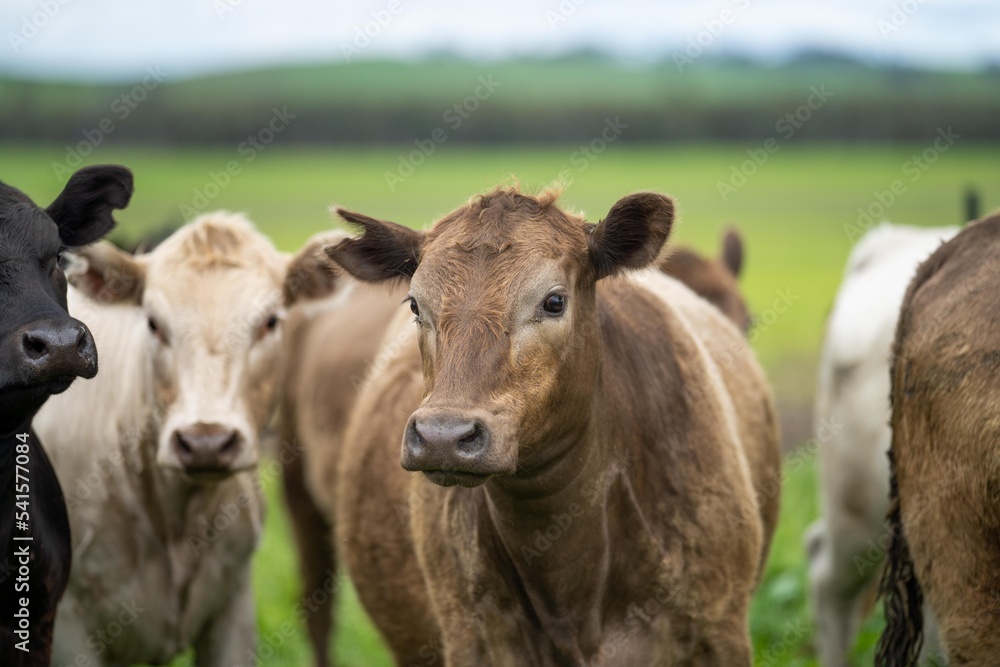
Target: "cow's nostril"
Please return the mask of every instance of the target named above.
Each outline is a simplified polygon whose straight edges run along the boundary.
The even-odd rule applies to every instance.
[[[478,424],[474,424],[471,432],[467,435],[458,439],[458,444],[471,444],[478,440],[481,434],[481,428]]]
[[[189,455],[193,453],[193,451],[191,447],[184,437],[177,433],[176,438],[179,450],[182,454]]]
[[[238,435],[235,431],[231,436],[224,444],[220,449],[220,453],[226,453],[231,451],[237,447],[238,443]]]
[[[28,358],[34,360],[38,360],[44,357],[48,354],[48,347],[45,341],[29,334],[25,334],[22,340],[22,345],[25,353]]]

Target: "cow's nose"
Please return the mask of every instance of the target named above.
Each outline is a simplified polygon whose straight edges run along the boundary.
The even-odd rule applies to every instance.
[[[21,333],[21,351],[23,359],[39,378],[69,377],[78,376],[89,378],[95,377],[97,370],[97,355],[95,343],[87,327],[75,319],[66,321],[43,321],[32,324]]]
[[[409,470],[441,470],[465,472],[476,472],[477,466],[489,443],[489,432],[481,422],[459,415],[440,413],[421,414],[420,410],[411,418],[404,440],[402,466]]]
[[[238,431],[222,424],[200,422],[191,426],[178,429],[174,432],[172,440],[176,454],[182,466],[190,472],[220,472],[230,470],[241,451],[242,438]]]

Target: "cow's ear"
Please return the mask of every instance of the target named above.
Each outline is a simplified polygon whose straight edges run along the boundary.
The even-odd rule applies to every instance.
[[[642,192],[623,197],[613,206],[604,220],[590,228],[589,255],[598,279],[629,269],[641,268],[650,264],[656,259],[668,237],[674,220],[674,201],[669,197],[653,192]]]
[[[738,230],[734,227],[730,227],[724,234],[723,242],[722,259],[723,263],[733,276],[738,278],[742,270],[744,258],[744,247],[742,238]]]
[[[73,252],[83,261],[67,270],[67,276],[72,285],[100,303],[141,303],[145,277],[145,265],[141,260],[119,249],[109,242],[102,242],[81,248]]]
[[[346,233],[339,231],[319,233],[310,238],[289,262],[283,287],[283,293],[286,307],[298,301],[321,298],[333,293],[344,278],[344,271],[328,256],[326,249],[348,238]]]
[[[72,175],[63,190],[45,211],[58,226],[60,238],[64,245],[74,247],[88,244],[102,237],[116,225],[111,211],[127,207],[133,192],[133,179],[131,171],[124,167],[115,165],[98,165],[82,168]]]
[[[407,280],[412,277],[419,263],[423,243],[425,238],[424,234],[395,223],[375,219],[339,208],[335,211],[345,220],[364,231],[361,236],[349,238],[327,249],[327,254],[350,274],[362,281],[379,282],[390,280]]]

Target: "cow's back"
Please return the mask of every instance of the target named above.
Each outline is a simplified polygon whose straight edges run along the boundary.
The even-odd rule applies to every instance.
[[[931,256],[919,269],[903,304],[894,353],[892,377],[894,474],[904,533],[912,557],[916,576],[937,619],[950,658],[961,664],[993,664],[1000,647],[1000,625],[996,613],[1000,590],[1000,414],[1000,334],[997,293],[1000,282],[1000,215],[975,223]]]
[[[723,449],[722,456],[743,460],[749,475],[751,496],[740,500],[739,523],[761,523],[763,540],[759,563],[762,572],[777,521],[780,497],[780,472],[781,460],[778,428],[771,390],[747,340],[729,319],[679,281],[655,271],[647,270],[636,276],[637,283],[661,299],[671,324],[664,328],[663,335],[675,338],[674,346],[686,338],[706,354],[705,368],[697,368],[701,360],[694,358],[680,358],[677,362],[691,367],[695,376],[704,374],[702,389],[696,389],[693,382],[686,387],[691,400],[686,403],[696,410],[699,400],[719,400],[727,411],[731,410],[735,432],[730,451]],[[724,424],[716,424],[714,430],[724,431]],[[716,392],[716,397],[705,396],[705,392]]]

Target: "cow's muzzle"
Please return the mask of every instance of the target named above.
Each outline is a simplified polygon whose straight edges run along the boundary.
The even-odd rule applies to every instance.
[[[455,486],[474,487],[483,483],[494,475],[512,472],[512,465],[497,450],[497,440],[485,417],[472,414],[434,409],[422,408],[414,413],[408,422],[403,441],[401,463],[405,470],[424,472],[430,481],[443,486]]]
[[[213,478],[225,476],[235,471],[235,465],[240,458],[246,445],[243,437],[237,429],[218,423],[198,422],[189,426],[176,429],[171,436],[170,443],[178,460],[186,473],[193,476]]]
[[[71,318],[37,320],[20,328],[15,335],[14,357],[22,369],[22,376],[28,384],[51,384],[51,393],[58,393],[65,390],[76,377],[92,378],[96,375],[98,366],[97,350],[91,333],[83,323]]]

